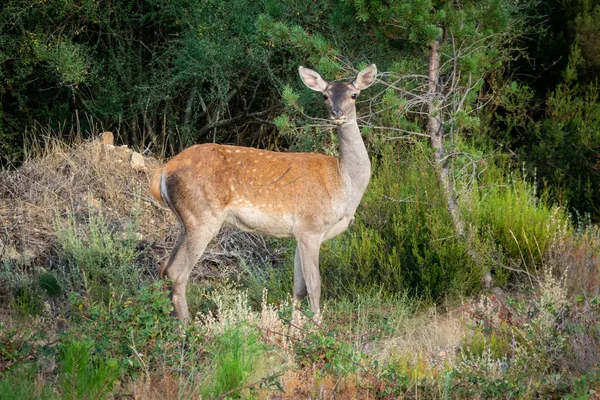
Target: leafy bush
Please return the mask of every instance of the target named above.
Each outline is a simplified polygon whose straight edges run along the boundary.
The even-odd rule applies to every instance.
[[[467,201],[471,223],[484,233],[490,235],[495,244],[500,246],[507,257],[536,266],[540,266],[545,254],[559,234],[565,234],[569,224],[569,218],[564,209],[547,204],[547,196],[538,197],[535,184],[530,184],[526,181],[527,176],[516,173],[506,176],[497,167],[491,166],[488,177],[482,182],[480,186],[473,189],[471,201]]]
[[[179,326],[171,314],[173,307],[167,295],[166,284],[160,281],[152,284],[141,286],[135,296],[113,303],[108,306],[102,303],[90,303],[88,299],[77,293],[71,294],[71,302],[76,312],[75,318],[79,323],[73,326],[69,333],[75,337],[90,337],[94,343],[94,351],[96,355],[110,354],[117,359],[122,370],[133,373],[142,372],[149,373],[163,363],[176,366],[181,356],[178,350],[182,342],[182,332],[189,339],[185,345],[189,352],[186,357],[189,362],[196,360],[196,350],[202,347],[203,337],[195,331],[195,325],[184,328]]]
[[[315,332],[311,332],[304,338],[296,343],[294,348],[296,355],[298,364],[304,368],[316,368],[325,372],[332,372],[337,375],[344,375],[352,371],[356,370],[363,356],[360,352],[355,351],[352,344],[340,339],[334,332],[319,330]]]

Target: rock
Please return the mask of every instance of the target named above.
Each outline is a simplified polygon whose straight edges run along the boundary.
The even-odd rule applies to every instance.
[[[492,287],[493,283],[493,279],[490,272],[488,271],[482,278],[482,284],[485,288],[489,289]]]
[[[114,146],[114,137],[113,133],[109,131],[106,131],[102,133],[100,139],[102,144],[106,146],[106,145],[110,146]]]
[[[145,168],[145,164],[143,156],[141,154],[134,151],[131,155],[130,160],[131,167],[134,169],[141,169]]]

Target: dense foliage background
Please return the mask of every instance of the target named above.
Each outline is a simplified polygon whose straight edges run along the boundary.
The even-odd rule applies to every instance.
[[[472,86],[463,115],[458,115],[455,124],[480,151],[495,152],[510,156],[510,164],[537,174],[537,184],[557,202],[596,221],[600,218],[598,159],[598,77],[600,63],[597,37],[600,6],[593,0],[512,1],[508,0],[464,1],[379,1],[361,0],[300,2],[290,1],[195,1],[183,0],[107,1],[9,0],[0,12],[0,142],[3,165],[21,163],[31,144],[45,135],[68,140],[103,130],[116,131],[120,143],[170,156],[190,144],[204,142],[238,143],[268,148],[285,148],[296,142],[273,122],[283,111],[282,93],[288,88],[300,88],[296,72],[298,64],[316,68],[329,79],[348,76],[365,63],[376,63],[384,74],[382,80],[400,90],[371,98],[371,125],[419,132],[418,117],[401,115],[405,93],[417,84],[406,77],[426,73],[429,43],[443,31],[446,62],[456,56],[463,85],[470,78]],[[324,111],[302,93],[300,102],[310,116],[320,116]],[[378,134],[401,137],[390,130],[380,130],[367,137],[372,143]],[[308,122],[298,115],[291,122],[296,128]],[[311,148],[323,148],[317,140]]]

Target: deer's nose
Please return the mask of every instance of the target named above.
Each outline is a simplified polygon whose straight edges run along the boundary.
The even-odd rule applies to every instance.
[[[337,119],[343,116],[343,111],[339,108],[332,108],[331,111],[331,115],[332,117]]]

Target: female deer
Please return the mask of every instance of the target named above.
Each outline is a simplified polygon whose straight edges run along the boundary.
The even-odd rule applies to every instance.
[[[322,93],[329,112],[329,118],[336,125],[339,138],[339,157],[310,153],[281,153],[243,147],[207,144],[193,146],[183,151],[155,172],[152,183],[153,198],[169,207],[177,216],[181,225],[181,234],[170,256],[160,270],[160,277],[172,280],[172,301],[179,319],[189,318],[185,292],[191,270],[222,225],[227,224],[243,230],[278,237],[294,237],[297,241],[294,269],[294,300],[300,300],[309,294],[311,308],[316,320],[320,321],[320,300],[321,284],[318,263],[321,243],[343,232],[354,219],[354,215],[370,179],[370,160],[357,124],[355,102],[358,95],[375,81],[377,72],[374,64],[361,71],[353,82],[327,82],[316,72],[300,66],[299,73],[305,85],[311,89]]]

